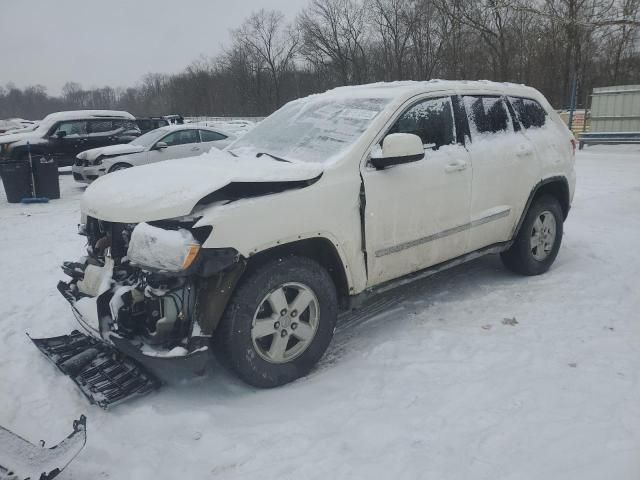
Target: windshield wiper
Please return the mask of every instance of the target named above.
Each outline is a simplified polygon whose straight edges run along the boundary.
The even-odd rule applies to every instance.
[[[266,155],[272,158],[277,161],[288,163],[291,163],[291,161],[278,157],[266,152],[260,152],[255,155],[258,157],[258,158],[264,155]]]
[[[231,154],[234,157],[238,157],[238,155],[236,155],[233,151],[229,150],[226,151]]]

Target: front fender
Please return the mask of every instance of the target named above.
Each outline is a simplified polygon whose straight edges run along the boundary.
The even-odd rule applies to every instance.
[[[359,205],[359,179],[341,178],[336,181],[324,177],[309,187],[263,196],[238,200],[224,205],[218,204],[204,208],[196,214],[202,217],[193,227],[212,226],[212,233],[203,244],[203,248],[235,248],[243,257],[248,257],[273,247],[305,239],[320,237],[327,239],[334,245],[343,264],[349,288],[354,293],[362,291],[366,285],[366,272],[362,247]]]

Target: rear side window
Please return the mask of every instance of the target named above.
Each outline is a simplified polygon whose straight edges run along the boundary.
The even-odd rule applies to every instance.
[[[226,136],[216,132],[207,130],[200,130],[201,141],[204,142],[210,142],[222,140],[227,138]]]
[[[432,148],[436,150],[442,146],[455,143],[455,132],[452,105],[449,97],[441,97],[423,101],[413,106],[400,117],[389,131],[389,134],[394,133],[408,133],[418,135],[421,139],[426,148]]]
[[[513,107],[516,113],[516,115],[521,125],[526,129],[534,127],[542,127],[545,123],[547,114],[543,107],[536,101],[531,99],[516,97],[509,97],[509,100]]]
[[[92,134],[110,132],[114,130],[113,121],[111,120],[93,120],[89,122],[89,133],[94,133]]]
[[[130,132],[132,131],[137,132],[140,130],[138,126],[135,121],[131,120],[114,120],[114,128],[122,129],[126,132]]]
[[[506,104],[502,98],[498,96],[472,96],[468,95],[463,97],[464,106],[469,120],[469,124],[472,135],[477,134],[496,133],[512,131],[512,127]]]
[[[193,129],[188,130],[183,130],[171,133],[164,137],[161,141],[165,143],[169,146],[174,146],[193,143],[198,143],[199,141],[197,130]]]

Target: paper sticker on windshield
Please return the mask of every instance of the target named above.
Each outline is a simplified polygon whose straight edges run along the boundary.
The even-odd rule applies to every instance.
[[[375,117],[379,113],[371,110],[369,110],[352,108],[348,108],[343,110],[340,114],[341,117],[356,119],[369,120]]]

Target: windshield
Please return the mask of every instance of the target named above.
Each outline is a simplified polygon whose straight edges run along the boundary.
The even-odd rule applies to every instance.
[[[148,132],[138,137],[130,142],[130,144],[138,146],[149,147],[154,143],[166,133],[169,131],[165,128],[160,128]]]
[[[326,163],[331,157],[340,153],[355,142],[389,101],[389,98],[358,98],[338,97],[330,95],[320,95],[289,103],[261,122],[231,146],[232,153],[256,154],[262,152],[281,157],[308,162]]]

